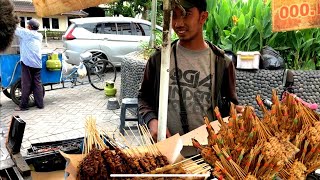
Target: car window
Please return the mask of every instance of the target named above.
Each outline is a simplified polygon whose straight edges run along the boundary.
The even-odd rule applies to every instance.
[[[107,23],[103,24],[105,25],[104,29],[104,33],[107,34],[117,34],[117,31],[115,23]]]
[[[84,24],[80,26],[82,27],[90,32],[95,33],[99,33],[99,34],[103,33],[103,31],[102,24],[100,23],[86,23],[88,24]]]
[[[118,34],[123,35],[132,35],[131,24],[129,23],[117,23],[118,33]]]
[[[139,24],[135,23],[134,22],[134,27],[136,30],[136,35],[139,36],[144,36],[145,34],[144,30],[142,28]]]
[[[67,28],[66,33],[67,35],[67,31],[68,32],[76,26],[75,24],[72,24]]]
[[[146,24],[139,23],[139,26],[143,29],[145,37],[146,36],[150,36],[151,28],[151,26]]]

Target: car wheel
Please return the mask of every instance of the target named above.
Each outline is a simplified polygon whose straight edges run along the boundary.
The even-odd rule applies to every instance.
[[[92,64],[93,63],[99,60],[104,59],[108,59],[106,55],[105,54],[101,52],[94,51],[90,53],[92,53],[92,62],[93,60]]]
[[[106,60],[108,60],[106,55],[105,54],[101,52],[94,51],[90,53],[92,53],[92,61],[89,62],[90,66],[91,66],[96,62],[103,59]],[[100,66],[100,69],[103,69],[103,64],[100,64],[101,68]],[[94,65],[97,67],[97,64]]]

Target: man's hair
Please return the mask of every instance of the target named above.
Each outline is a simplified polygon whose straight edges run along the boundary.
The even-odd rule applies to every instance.
[[[206,11],[207,9],[207,4],[206,0],[179,0],[180,3],[178,4],[182,5],[183,8],[188,9],[194,7],[196,7],[199,11],[200,12]]]
[[[19,22],[17,17],[14,13],[13,10],[13,6],[10,1],[11,0],[0,0],[0,44],[0,52],[5,50],[11,43],[13,39],[15,30],[18,22]]]
[[[31,28],[33,30],[38,30],[40,25],[38,21],[35,19],[30,19],[27,23]]]

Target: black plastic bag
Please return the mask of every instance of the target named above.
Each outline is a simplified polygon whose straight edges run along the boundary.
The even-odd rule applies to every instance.
[[[283,69],[285,68],[284,59],[280,56],[279,52],[278,52],[272,48],[268,46],[264,46],[266,47],[263,47],[260,53],[261,54],[261,58],[260,69],[264,69],[273,70]]]

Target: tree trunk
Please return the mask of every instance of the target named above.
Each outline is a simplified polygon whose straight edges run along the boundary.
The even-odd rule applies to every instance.
[[[142,12],[142,19],[146,20],[150,20],[148,18],[149,11],[148,7],[145,6],[143,9],[145,10]]]

